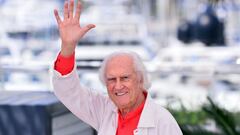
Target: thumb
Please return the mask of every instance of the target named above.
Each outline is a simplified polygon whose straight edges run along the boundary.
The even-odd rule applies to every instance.
[[[97,27],[93,24],[88,24],[88,25],[83,27],[82,30],[83,28],[84,35],[86,33],[91,29]]]

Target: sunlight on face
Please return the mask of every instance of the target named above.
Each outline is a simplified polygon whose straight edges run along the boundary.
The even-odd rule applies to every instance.
[[[140,80],[141,80],[137,75],[136,71],[134,70],[133,59],[128,56],[123,56],[117,56],[111,59],[108,63],[106,69],[106,80],[107,88],[109,96],[111,99],[119,109],[126,108],[133,108],[136,106],[134,106],[138,101],[139,100],[142,93],[142,84]]]

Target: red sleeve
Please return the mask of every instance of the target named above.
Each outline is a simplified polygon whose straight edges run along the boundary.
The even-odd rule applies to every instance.
[[[73,69],[74,68],[75,54],[74,52],[71,56],[67,57],[62,56],[60,53],[59,53],[57,58],[54,64],[54,69],[56,70],[63,75],[69,74]]]

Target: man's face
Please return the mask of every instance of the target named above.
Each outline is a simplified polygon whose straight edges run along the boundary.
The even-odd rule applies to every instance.
[[[134,108],[134,106],[140,99],[141,93],[142,95],[142,90],[141,88],[142,84],[135,70],[134,71],[133,60],[128,56],[116,56],[109,61],[106,68],[106,82],[107,86],[108,94],[111,99],[116,105],[119,109],[123,109],[127,108],[129,109]]]

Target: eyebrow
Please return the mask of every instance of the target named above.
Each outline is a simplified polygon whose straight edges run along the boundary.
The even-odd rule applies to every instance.
[[[117,76],[118,77],[131,76],[132,76],[132,73],[125,73],[127,74],[123,74],[119,76]],[[106,78],[115,78],[117,77],[113,75],[106,75]]]

